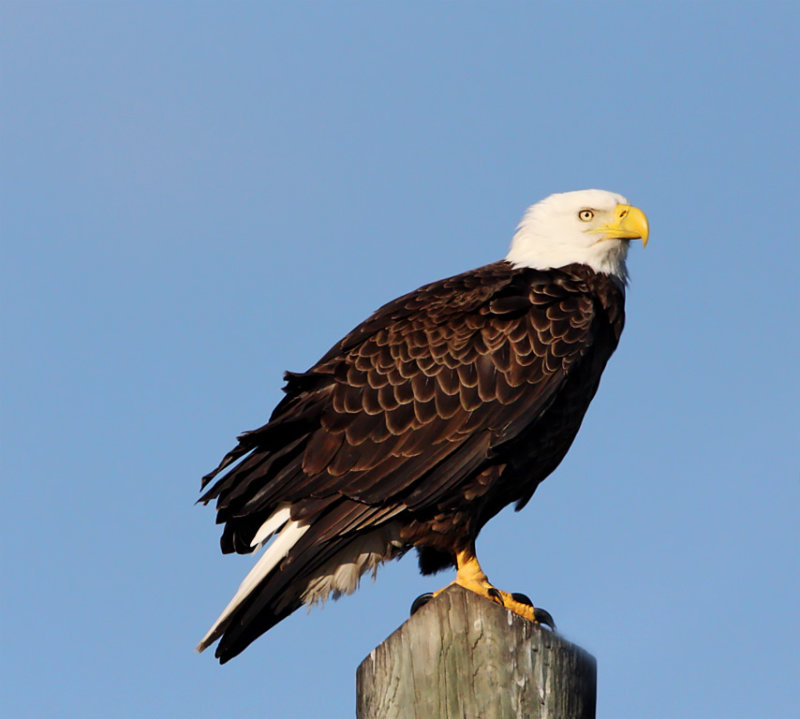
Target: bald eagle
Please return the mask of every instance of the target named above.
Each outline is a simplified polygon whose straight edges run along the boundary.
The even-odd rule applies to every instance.
[[[484,524],[509,503],[521,509],[567,453],[623,330],[628,241],[649,238],[646,215],[617,194],[594,189],[552,195],[527,209],[504,260],[424,286],[383,306],[334,346],[305,373],[285,373],[285,395],[264,426],[240,435],[238,444],[202,482],[203,487],[224,472],[198,501],[215,501],[223,552],[251,553],[267,546],[225,609],[197,647],[200,652],[221,637],[215,656],[225,663],[297,608],[355,591],[363,574],[415,547],[423,574],[456,565],[458,584],[500,602],[530,620],[537,619],[532,607],[491,586],[475,557],[475,540]]]

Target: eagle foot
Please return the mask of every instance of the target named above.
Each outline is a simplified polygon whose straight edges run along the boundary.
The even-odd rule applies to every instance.
[[[520,593],[510,593],[499,590],[491,584],[482,569],[475,555],[474,545],[457,553],[456,557],[457,575],[454,583],[498,603],[522,617],[536,624],[542,624],[554,630],[555,624],[550,614],[545,610],[536,609],[529,597]]]
[[[557,627],[550,613],[543,609],[535,608],[530,598],[522,593],[510,593],[499,590],[491,584],[479,564],[473,550],[466,550],[458,553],[457,558],[458,573],[456,579],[450,584],[455,584],[495,602],[534,623],[545,626],[554,631]],[[446,587],[434,593],[425,593],[417,597],[412,604],[410,611],[411,616],[446,589]]]
[[[513,593],[509,594],[502,592],[491,585],[485,591],[485,596],[483,591],[476,592],[496,602],[535,623],[548,627],[552,631],[556,631],[556,625],[550,613],[545,609],[534,607],[532,602],[528,596],[522,593]],[[441,592],[432,593],[428,592],[420,595],[413,601],[410,611],[410,616],[412,616]],[[465,587],[472,591],[476,590],[472,587]],[[522,611],[517,610],[522,607],[526,608]],[[502,595],[505,595],[508,599],[504,599]],[[532,617],[530,613],[532,609]]]

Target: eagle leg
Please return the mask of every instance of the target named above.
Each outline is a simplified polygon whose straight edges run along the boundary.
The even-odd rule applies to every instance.
[[[491,584],[480,566],[475,553],[474,546],[456,553],[457,577],[452,584],[456,584],[498,603],[522,617],[536,624],[543,623],[555,627],[551,617],[545,610],[536,610],[525,596],[520,596],[521,601],[513,594],[498,589]],[[443,589],[435,593],[434,597],[445,590]]]

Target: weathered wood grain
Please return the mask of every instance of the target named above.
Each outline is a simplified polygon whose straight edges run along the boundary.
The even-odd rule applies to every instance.
[[[591,655],[549,631],[527,621],[500,606],[454,585],[423,607],[364,660],[357,670],[357,719],[505,719],[509,718],[594,719],[596,700],[596,662]]]

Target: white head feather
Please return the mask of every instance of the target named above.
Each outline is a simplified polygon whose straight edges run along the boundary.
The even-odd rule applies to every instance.
[[[561,267],[574,263],[587,265],[596,271],[614,276],[624,283],[627,279],[626,258],[628,246],[628,240],[608,238],[590,231],[608,222],[618,205],[627,205],[627,200],[622,195],[602,190],[591,189],[551,195],[528,209],[519,224],[506,259],[516,267],[528,267],[538,269],[548,269]],[[585,209],[592,210],[595,214],[591,221],[582,221],[578,214]]]

